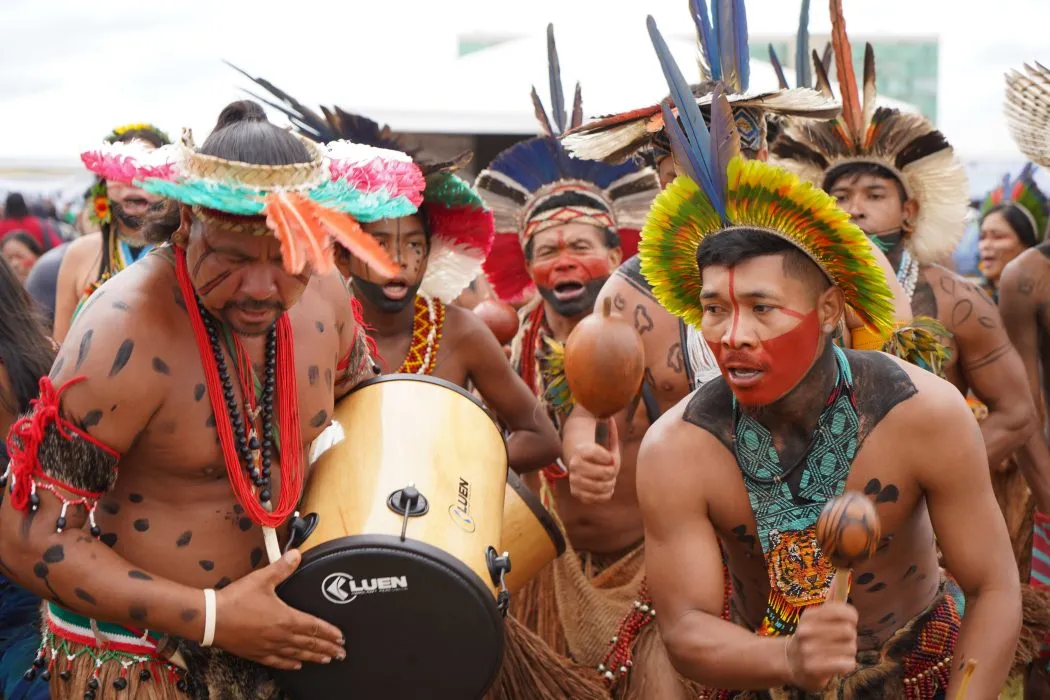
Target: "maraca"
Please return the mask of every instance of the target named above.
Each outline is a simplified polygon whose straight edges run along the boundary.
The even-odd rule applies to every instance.
[[[585,318],[572,330],[565,343],[564,372],[574,400],[597,418],[595,441],[606,449],[610,448],[608,419],[624,408],[639,392],[644,375],[645,366],[644,347],[641,339],[631,323],[624,318],[611,316],[611,298],[605,298],[601,311]]]
[[[837,568],[826,600],[837,602],[846,602],[848,595],[849,570],[857,563],[868,559],[875,553],[881,534],[879,517],[872,501],[860,492],[846,492],[827,503],[817,521],[816,530],[817,541],[823,554]]]
[[[487,325],[501,345],[506,345],[510,343],[517,333],[519,326],[519,321],[517,313],[512,306],[502,301],[493,299],[485,299],[473,308],[474,313]]]

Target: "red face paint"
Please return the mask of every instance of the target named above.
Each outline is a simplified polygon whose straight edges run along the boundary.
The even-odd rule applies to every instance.
[[[741,405],[760,406],[771,404],[793,390],[809,371],[815,360],[820,340],[820,324],[816,308],[806,314],[780,307],[776,310],[799,320],[798,324],[788,331],[769,339],[758,339],[748,346],[740,346],[741,308],[734,291],[734,270],[729,270],[729,299],[731,307],[730,328],[724,336],[725,342],[708,342],[723,375]],[[730,370],[755,370],[756,374],[749,376],[737,376]]]
[[[542,260],[534,261],[530,267],[530,274],[537,286],[550,289],[560,284],[574,282],[585,285],[592,280],[606,278],[611,274],[612,268],[607,252],[603,250],[596,250],[592,252],[580,252],[570,250],[563,234],[559,233],[557,240],[557,251],[553,254],[545,254]]]

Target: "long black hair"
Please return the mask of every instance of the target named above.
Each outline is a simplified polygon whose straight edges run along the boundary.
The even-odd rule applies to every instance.
[[[7,372],[11,393],[0,391],[0,404],[9,411],[18,414],[28,410],[30,401],[37,396],[39,379],[48,374],[55,357],[55,351],[51,340],[47,335],[42,317],[35,307],[34,302],[7,263],[0,257],[0,308],[4,309],[0,315],[0,360]]]

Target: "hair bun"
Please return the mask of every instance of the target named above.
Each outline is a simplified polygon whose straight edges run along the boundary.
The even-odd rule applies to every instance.
[[[262,107],[258,103],[248,100],[240,100],[227,105],[222,111],[219,116],[214,130],[217,131],[237,122],[268,122],[266,114]]]

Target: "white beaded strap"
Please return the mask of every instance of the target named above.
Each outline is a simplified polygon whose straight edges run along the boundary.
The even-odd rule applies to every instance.
[[[204,647],[210,647],[214,640],[216,621],[216,600],[215,589],[204,589],[205,603],[205,626],[204,635],[201,646]]]

